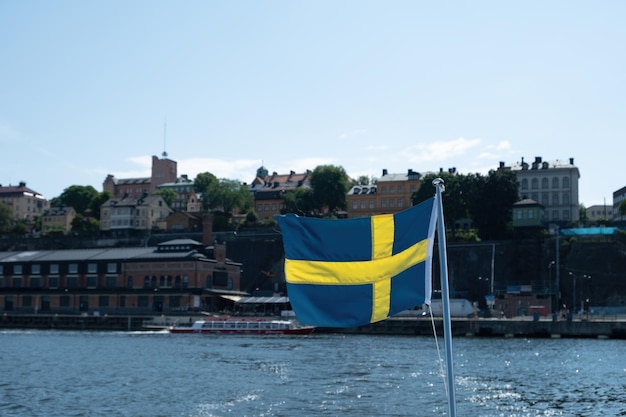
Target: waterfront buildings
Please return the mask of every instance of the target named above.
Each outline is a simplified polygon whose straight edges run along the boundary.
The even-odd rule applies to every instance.
[[[72,222],[77,215],[73,207],[53,207],[46,210],[43,214],[41,219],[42,223],[41,230],[43,234],[55,232],[66,234],[72,229]]]
[[[240,290],[241,265],[226,258],[226,245],[211,241],[212,235],[210,215],[203,227],[203,243],[188,239],[176,239],[159,244],[155,247],[99,248],[68,250],[41,250],[0,252],[0,312],[37,313],[134,314],[154,314],[188,311],[218,311],[232,305],[225,297],[247,295]]]

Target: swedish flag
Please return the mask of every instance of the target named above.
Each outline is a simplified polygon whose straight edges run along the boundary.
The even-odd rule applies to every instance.
[[[431,198],[418,205],[394,214],[378,215],[366,218],[331,220],[298,217],[292,214],[276,217],[282,232],[285,255],[285,268],[288,296],[299,321],[312,325],[327,327],[352,327],[376,322],[415,306],[430,302],[432,250],[437,216],[435,199]]]

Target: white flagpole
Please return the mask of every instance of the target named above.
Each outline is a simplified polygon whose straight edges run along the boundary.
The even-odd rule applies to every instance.
[[[438,207],[438,237],[440,266],[441,288],[443,312],[444,338],[445,344],[448,396],[449,410],[448,417],[456,417],[454,380],[452,347],[451,320],[448,281],[447,258],[445,230],[442,199],[441,192],[445,190],[444,180],[440,178],[436,178],[432,182],[436,189],[436,200]]]

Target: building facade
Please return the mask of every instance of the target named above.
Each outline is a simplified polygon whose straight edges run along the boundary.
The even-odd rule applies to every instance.
[[[167,205],[161,196],[152,194],[139,198],[130,197],[122,198],[111,198],[102,205],[100,211],[100,230],[104,232],[114,232],[134,230],[148,231],[154,229],[166,230],[166,220],[168,216],[172,211]]]
[[[194,181],[189,179],[187,175],[182,175],[181,177],[177,178],[175,182],[170,182],[157,185],[156,190],[167,189],[174,191],[177,196],[170,207],[175,211],[187,211],[190,198],[196,194],[194,190]]]
[[[194,311],[219,311],[233,305],[225,301],[226,297],[249,295],[240,291],[241,264],[229,261],[226,257],[225,245],[206,246],[189,238],[161,243],[157,247],[102,249],[61,250],[18,252],[0,252],[0,311],[7,313],[90,314],[155,314]]]
[[[586,208],[586,213],[588,221],[596,221],[605,220],[610,221],[613,217],[613,209],[611,206],[601,205],[593,205]]]
[[[71,207],[53,207],[45,211],[42,216],[42,234],[48,234],[54,232],[66,234],[72,230],[72,222],[76,216],[75,210]]]
[[[363,217],[371,216],[376,214],[395,213],[404,210],[412,205],[411,197],[413,193],[419,189],[422,183],[422,174],[409,169],[406,174],[389,174],[387,170],[383,168],[382,175],[375,185],[363,185],[353,186],[349,191],[347,196],[348,210],[348,218]]]
[[[34,221],[35,217],[42,216],[45,211],[50,207],[49,202],[42,195],[27,187],[25,182],[21,182],[16,186],[4,186],[0,185],[0,203],[6,204],[11,210],[14,220],[19,221],[24,221],[28,223]]]
[[[623,187],[613,193],[613,205],[612,209],[613,217],[612,217],[614,221],[626,221],[626,216],[621,216],[619,210],[620,205],[622,201],[626,200],[626,187]]]
[[[279,174],[275,172],[271,175],[267,175],[267,171],[263,166],[257,170],[257,176],[248,187],[253,196],[255,210],[259,220],[271,219],[276,215],[280,214],[285,207],[283,198],[286,192],[293,192],[299,188],[310,188],[310,184],[309,177],[312,172],[308,170],[303,173],[296,173],[292,171],[288,174]]]
[[[154,192],[160,184],[173,183],[177,181],[177,162],[167,158],[165,152],[160,160],[157,156],[152,156],[152,161],[151,176],[138,178],[116,179],[113,175],[109,174],[103,182],[103,191],[109,191],[114,198],[130,197],[139,198],[145,194],[150,194]]]
[[[552,161],[543,161],[542,157],[536,157],[534,161],[530,164],[523,160],[509,167],[505,166],[504,162],[500,163],[499,169],[510,169],[515,173],[519,183],[519,195],[521,200],[530,199],[542,205],[545,211],[544,216],[545,222],[565,225],[579,220],[579,190],[578,192],[580,174],[578,169],[574,164],[574,159],[570,157],[569,161],[556,160]]]

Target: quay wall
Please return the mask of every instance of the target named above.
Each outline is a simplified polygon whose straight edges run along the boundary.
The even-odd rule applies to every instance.
[[[453,318],[451,322],[452,337],[491,337],[564,338],[607,338],[626,339],[626,319],[570,320],[536,320],[525,318],[499,319],[470,318],[466,319]],[[433,336],[433,322],[428,318],[391,318],[384,321],[354,328],[339,329],[333,328],[318,328],[315,332],[326,333],[362,334],[375,335],[408,335]],[[438,336],[443,337],[443,322],[441,318],[435,318],[434,325]]]
[[[595,318],[591,320],[534,320],[528,317],[505,319],[463,318],[452,318],[451,325],[453,337],[514,337],[537,338],[599,338],[626,339],[626,318],[617,317],[607,318]],[[6,314],[0,315],[0,329],[78,330],[105,331],[141,331],[158,329],[174,323],[190,323],[203,317],[189,316],[103,315],[17,314]],[[433,322],[430,318],[414,317],[395,317],[373,324],[351,328],[317,328],[314,333],[336,333],[340,334],[428,336],[433,336]],[[443,337],[443,322],[441,318],[434,318],[434,326],[438,336]],[[153,327],[145,326],[149,322]]]

